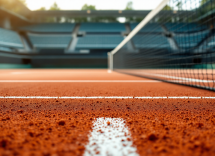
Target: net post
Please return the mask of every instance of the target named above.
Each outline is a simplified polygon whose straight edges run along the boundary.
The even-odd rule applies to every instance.
[[[110,52],[108,52],[108,73],[111,73],[113,70],[113,54]]]

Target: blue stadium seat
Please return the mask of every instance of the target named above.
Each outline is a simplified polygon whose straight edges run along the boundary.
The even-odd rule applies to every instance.
[[[181,35],[175,35],[174,38],[180,48],[185,49],[189,49],[194,47],[198,45],[198,43],[199,43],[209,34],[209,30],[205,30],[207,31],[203,31],[198,33],[193,33]]]
[[[17,48],[24,48],[23,45],[23,44],[19,35],[14,31],[4,29],[0,28],[0,46],[6,47]]]
[[[141,29],[140,32],[144,32],[147,33],[152,32],[152,31],[157,33],[162,32],[163,32],[163,30],[161,26],[159,24],[155,23],[150,23],[148,24]],[[139,24],[137,23],[131,23],[130,26],[132,30]]]
[[[57,34],[53,35],[45,35],[33,34],[29,33],[28,35],[30,40],[35,48],[66,48],[69,44],[72,38],[72,36],[70,35]]]
[[[78,42],[76,46],[76,49],[112,49],[116,47],[123,39],[124,38],[120,35],[86,35],[86,36],[78,38]]]
[[[168,31],[178,33],[182,33],[193,32],[205,30],[207,29],[207,26],[203,25],[201,25],[194,23],[169,23],[165,24],[165,25]]]
[[[212,36],[206,41],[208,42],[203,42],[205,43],[201,45],[201,50],[213,50],[214,52],[215,48],[215,37],[213,36]]]
[[[212,39],[207,43],[209,47],[215,47],[215,39],[214,38]]]
[[[10,48],[6,47],[0,47],[0,51],[8,52],[12,52],[12,50]]]
[[[72,33],[73,30],[75,26],[75,24],[69,23],[61,23],[63,24],[57,23],[48,23],[46,24],[41,24],[28,26],[20,28],[22,30],[33,32],[45,32],[47,33],[52,32],[56,32],[56,33],[58,32],[67,33],[65,32]]]
[[[79,30],[81,32],[124,32],[126,31],[125,26],[124,24],[118,23],[82,23]]]
[[[142,35],[138,35],[134,36],[133,40],[132,38],[134,44],[136,48],[144,48],[142,49],[147,48],[168,48],[170,47],[169,42],[168,42],[166,37],[162,35],[154,34],[148,34],[144,35],[144,34]]]

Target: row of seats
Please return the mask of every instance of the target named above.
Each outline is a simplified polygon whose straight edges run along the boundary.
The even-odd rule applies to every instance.
[[[120,35],[111,34],[109,35],[88,35],[81,37],[78,38],[76,46],[76,49],[114,49],[124,38],[124,37]],[[68,35],[42,35],[28,34],[30,40],[33,44],[34,47],[39,49],[46,48],[67,48],[72,39],[72,37]],[[133,38],[133,42],[136,47],[139,48],[165,48],[169,47],[169,44],[165,36],[161,35],[138,35]]]
[[[13,31],[0,28],[0,43],[1,49],[3,49],[7,51],[9,51],[10,48],[23,48],[23,45],[20,37],[17,32]]]
[[[48,32],[59,33],[72,33],[73,29],[74,31],[75,24],[69,23],[58,23],[54,24],[40,24],[28,26],[20,28],[20,30],[25,31],[33,32],[37,32],[44,33],[42,32],[50,33]],[[81,23],[80,26],[79,31],[82,32],[122,32],[126,31],[125,26],[124,24],[116,23]]]
[[[76,46],[76,49],[112,49],[116,47],[124,38],[121,34],[106,34],[104,35],[88,34],[86,35],[78,38]],[[62,48],[66,48],[71,40],[72,40],[72,36],[62,35],[38,35],[30,33],[27,35],[35,48],[51,48],[55,47]],[[109,33],[126,32],[126,29],[125,24],[117,23],[83,23],[81,24],[80,25],[79,32],[87,32],[92,33],[94,32]],[[68,24],[46,24],[34,25],[26,27],[23,27],[22,30],[33,32],[53,32],[57,33],[64,32],[72,32],[74,28],[74,24],[70,24],[66,23]],[[152,27],[156,29],[156,27],[159,27],[156,32],[162,32],[162,29],[160,25],[156,24],[149,24],[140,31],[142,32],[148,32]],[[144,47],[144,45],[141,45],[139,41],[136,44],[136,39],[134,39],[134,44],[138,47]],[[136,27],[137,23],[134,23],[130,25],[132,29]],[[147,45],[150,47],[154,45],[154,43],[151,43],[151,45]],[[167,42],[166,38],[164,40]]]
[[[69,44],[72,39],[72,36],[68,34],[69,35],[59,34],[47,35],[43,35],[28,33],[28,36],[30,40],[34,47],[35,48],[64,48],[68,47]]]
[[[167,29],[168,31],[176,33],[192,33],[202,31],[207,29],[209,28],[205,25],[203,25],[195,23],[168,23],[164,25]]]
[[[45,34],[28,33],[29,38],[34,47],[39,49],[46,48],[67,48],[72,39],[71,33],[76,25],[69,23],[64,24],[45,24],[35,25],[27,27],[22,28],[23,30],[43,32],[50,33],[50,34]],[[195,26],[198,24],[186,24],[182,23],[176,24],[172,24],[166,24],[166,28],[170,31],[174,31],[174,39],[178,44],[180,48],[184,49],[188,49],[194,47],[200,43],[209,33],[209,28],[204,31],[199,31],[204,28],[203,26],[199,27]],[[137,48],[164,48],[169,47],[169,43],[167,39],[163,34],[163,29],[161,25],[154,23],[149,23],[139,32],[143,32],[143,34],[136,35],[132,40],[134,44]],[[113,49],[122,41],[124,37],[120,34],[96,34],[90,33],[78,38],[76,48],[77,49]],[[2,51],[8,51],[12,48],[24,48],[20,37],[17,32],[0,28],[0,46]],[[114,32],[125,31],[125,25],[120,23],[82,23],[80,27],[79,31],[96,32],[94,31],[107,32]],[[137,23],[129,24],[133,30],[136,27]],[[195,30],[198,32],[191,31],[187,28],[192,27],[190,26],[196,27],[191,30]],[[152,31],[157,33],[153,34],[150,34]],[[207,44],[209,44],[214,46],[213,42]],[[50,32],[60,32],[53,34]],[[179,33],[182,32],[189,32],[191,33]]]
[[[167,39],[164,35],[153,34],[150,34],[146,35],[137,35],[133,38],[133,42],[136,47],[139,48],[168,48],[170,47],[169,43]]]
[[[0,51],[9,52],[13,51],[12,50],[11,48],[7,47],[1,47],[0,45]]]
[[[76,49],[112,49],[116,47],[124,38],[123,36],[115,34],[105,35],[87,35],[82,37],[78,37],[77,43],[76,45]],[[28,34],[28,36],[31,42],[35,48],[40,48],[38,49],[45,48],[67,48],[72,39],[72,35],[46,35]],[[170,47],[169,43],[167,39],[164,35],[160,34],[139,34],[141,35],[136,35],[132,40],[136,48],[166,48]],[[191,34],[187,35],[175,35],[174,38],[176,42],[181,49],[189,49],[194,47],[198,45],[209,33],[209,31],[203,31],[205,32]],[[209,46],[215,46],[214,42],[213,40],[208,43]]]
[[[113,32],[111,33],[118,32],[124,32],[126,31],[125,26],[124,24],[118,23],[82,23],[80,26],[80,27],[79,31],[82,32],[105,32],[109,33]]]
[[[86,32],[93,33],[91,32],[109,33],[126,32],[126,29],[125,24],[119,23],[81,23],[80,25],[79,32]],[[33,25],[25,27],[20,28],[20,30],[28,31],[33,32],[41,32],[41,33],[45,32],[50,33],[48,32],[61,33],[71,33],[73,30],[75,26],[75,24],[67,23],[59,24],[43,24]],[[148,24],[139,32],[148,32],[152,31],[157,32],[161,32],[163,31],[162,27],[158,24],[152,23]],[[137,23],[131,23],[130,26],[132,30],[139,24]]]
[[[210,31],[208,30],[207,30],[200,32],[196,33],[192,33],[181,35],[175,35],[174,38],[178,45],[181,49],[188,49],[192,48],[196,46],[203,40],[207,37]]]
[[[163,32],[163,30],[161,26],[162,25],[160,25],[156,23],[150,23],[146,25],[139,31],[143,33],[148,33],[152,32],[159,33]],[[138,24],[139,23],[134,23],[130,24],[131,29],[133,30]]]
[[[71,33],[76,25],[72,23],[48,23],[46,24],[40,24],[28,26],[20,28],[20,30],[34,32],[41,32],[41,33],[45,32],[49,33],[50,32],[67,33]],[[80,26],[79,31],[82,32],[106,32],[104,33],[124,32],[126,31],[125,24],[119,23],[81,23]],[[207,26],[193,23],[168,23],[166,24],[162,25],[166,27],[168,31],[178,33],[183,33],[199,31],[207,29]],[[140,32],[146,32],[144,33],[153,32],[159,33],[164,31],[161,25],[160,25],[156,23],[150,23],[140,30]],[[132,31],[138,24],[139,23],[130,23],[130,27]]]
[[[73,30],[75,26],[75,24],[71,23],[65,23],[61,24],[57,23],[45,23],[47,24],[42,24],[32,25],[24,27],[21,27],[20,30],[25,31],[35,32],[48,33],[52,32],[67,33],[71,33]]]
[[[116,47],[123,39],[123,36],[119,35],[85,35],[87,36],[80,37],[78,38],[76,46],[76,49],[112,49]],[[29,33],[28,36],[31,42],[32,43],[33,43],[34,48],[40,49],[47,48],[59,48],[64,49],[68,47],[72,39],[72,36],[70,35],[42,35]]]
[[[119,35],[85,35],[87,36],[79,37],[76,45],[76,49],[112,49],[116,47],[124,38],[123,36]],[[62,35],[58,34],[52,35],[41,35],[29,33],[28,36],[30,40],[34,47],[39,49],[46,48],[63,48],[63,49],[67,48],[72,39],[72,35]],[[165,48],[169,47],[169,43],[167,39],[164,35],[160,34],[161,35],[155,34],[142,34],[140,35],[136,35],[132,40],[136,48]],[[194,47],[205,38],[208,32],[203,33],[193,34],[192,34],[188,36],[185,35],[175,36],[174,37],[180,48],[184,49],[188,49]],[[9,51],[9,49],[3,48],[0,49],[0,50],[7,51]],[[14,44],[11,42],[9,42],[9,44]],[[212,45],[212,43],[209,44]]]
[[[200,50],[204,49],[207,50],[213,50],[214,52],[215,48],[215,36],[210,36],[212,37],[208,37],[210,38],[206,41],[208,42],[205,42],[201,45]]]
[[[86,35],[86,36],[79,38],[76,46],[77,49],[81,49],[85,48],[92,49],[113,49],[123,40],[123,36],[119,35]]]

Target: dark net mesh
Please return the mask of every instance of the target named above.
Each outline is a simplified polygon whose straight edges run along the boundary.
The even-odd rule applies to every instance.
[[[113,70],[124,73],[161,80],[176,83],[208,89],[215,90],[215,85],[214,80],[215,76],[214,72],[215,64],[215,8],[215,0],[171,0],[166,7],[161,11],[144,27],[122,48],[118,52],[113,55]],[[136,27],[137,23],[131,23],[130,26],[131,30]]]

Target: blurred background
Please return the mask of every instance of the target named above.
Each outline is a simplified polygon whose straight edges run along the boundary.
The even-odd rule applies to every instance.
[[[70,0],[0,0],[0,68],[107,68],[107,53],[113,50],[138,24],[153,9],[162,1],[156,0],[151,1],[145,0],[117,0],[117,2],[113,0],[106,1],[96,0],[80,0],[78,1]],[[213,19],[215,4],[214,0],[178,0],[169,2],[159,14],[152,19],[137,35],[120,50],[134,53],[150,51],[154,49],[170,54],[178,52],[188,53],[193,52],[193,49],[202,50],[202,47],[210,48],[214,46],[213,35],[214,27]],[[194,57],[190,63],[203,63],[199,57]],[[152,60],[153,64],[158,61]],[[178,56],[173,57],[178,59]]]
[[[0,68],[107,68],[107,53],[114,49],[130,32],[134,26],[142,20],[155,6],[159,4],[160,0],[154,0],[151,2],[137,0],[129,1],[120,0],[116,2],[112,0],[108,1],[93,0],[89,1],[83,0],[78,1],[68,0],[0,0]],[[129,42],[126,46],[127,49],[134,50],[134,46],[132,42]],[[131,27],[130,23],[134,23]]]

